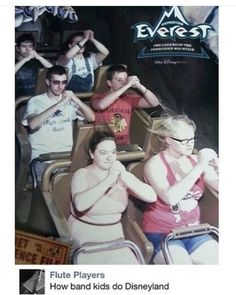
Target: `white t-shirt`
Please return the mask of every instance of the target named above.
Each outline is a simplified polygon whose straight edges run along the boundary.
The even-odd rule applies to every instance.
[[[71,151],[73,143],[72,124],[73,120],[77,119],[84,120],[84,116],[80,113],[78,113],[78,108],[73,101],[69,101],[62,106],[43,123],[40,127],[36,129],[31,131],[29,135],[29,139],[31,143],[32,149],[32,153],[31,158],[33,159],[44,153],[56,152]],[[26,112],[23,119],[22,124],[26,126],[29,124],[27,119],[29,116],[36,115],[41,113],[59,101],[61,98],[60,96],[57,101],[53,100],[48,97],[47,93],[45,93],[34,97],[30,99],[27,105]]]
[[[91,73],[92,77],[92,81],[94,84],[94,70],[99,66],[96,61],[94,52],[93,52],[87,59],[90,66],[91,70],[89,73],[86,66],[85,58],[83,57],[80,59],[76,58],[70,59],[66,66],[68,69],[68,74],[69,80],[71,79],[72,75],[72,71],[73,61],[74,63],[76,68],[75,73],[81,77],[81,78],[85,78],[87,75]]]

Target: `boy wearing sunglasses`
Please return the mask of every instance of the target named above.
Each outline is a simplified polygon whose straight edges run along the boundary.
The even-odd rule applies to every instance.
[[[32,148],[32,159],[36,158],[41,154],[55,152],[71,151],[73,143],[72,130],[72,122],[77,119],[82,121],[86,120],[90,122],[95,120],[95,116],[92,110],[77,97],[75,95],[72,91],[67,91],[65,90],[67,83],[67,74],[65,68],[57,65],[48,70],[46,77],[47,92],[36,96],[30,99],[27,105],[26,112],[22,124],[29,127],[30,131],[29,137]],[[37,175],[40,177],[45,165],[38,163],[38,170],[36,166]]]

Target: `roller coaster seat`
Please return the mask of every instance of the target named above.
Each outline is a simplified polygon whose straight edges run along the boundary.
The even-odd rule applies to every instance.
[[[98,125],[90,124],[86,124],[82,125],[78,123],[76,128],[77,139],[75,142],[72,150],[71,159],[72,160],[71,164],[70,171],[73,172],[83,167],[87,166],[90,158],[88,151],[89,149],[89,143],[95,131],[106,131],[110,130],[110,125],[102,124],[96,124]],[[117,146],[118,153],[116,158],[121,161],[133,161],[141,159],[145,157],[145,152],[136,144],[130,144],[132,145]]]

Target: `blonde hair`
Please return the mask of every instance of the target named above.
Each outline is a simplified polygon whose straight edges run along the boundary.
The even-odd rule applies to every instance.
[[[171,137],[175,135],[175,131],[179,129],[179,128],[183,128],[183,125],[192,127],[195,133],[196,127],[194,121],[190,119],[187,115],[183,114],[181,115],[164,115],[160,117],[155,119],[153,127],[149,131],[157,135],[162,142],[163,142],[165,137]]]

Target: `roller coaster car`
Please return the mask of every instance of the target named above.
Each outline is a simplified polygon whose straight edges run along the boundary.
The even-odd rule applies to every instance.
[[[172,258],[169,249],[168,244],[169,240],[182,238],[194,236],[206,233],[209,233],[213,235],[218,239],[218,193],[210,189],[206,188],[204,194],[199,203],[201,215],[201,224],[196,226],[191,226],[180,228],[175,229],[168,235],[166,237],[162,244],[162,250],[167,264],[173,264]],[[145,203],[141,202],[134,198],[130,198],[128,208],[126,213],[125,218],[130,221],[126,222],[128,226],[124,228],[125,232],[130,236],[131,235],[133,236],[129,238],[134,241],[140,248],[142,252],[145,259],[146,263],[151,263],[154,249],[152,245],[145,236],[142,232],[141,228],[142,224],[142,218],[145,208]],[[141,180],[143,181],[143,172],[144,162],[135,162],[137,163],[132,163],[128,166],[128,170]],[[130,233],[130,228],[132,228],[132,233],[136,231],[140,235],[134,235]]]
[[[56,227],[55,237],[59,235],[63,241],[70,242],[70,235],[68,230],[66,221],[69,215],[70,191],[70,183],[74,171],[87,165],[89,160],[88,147],[89,141],[95,130],[107,130],[108,126],[104,125],[76,124],[74,135],[74,144],[71,155],[63,159],[52,162],[46,169],[43,175],[42,192],[51,216]],[[132,115],[131,132],[131,140],[138,143],[127,147],[120,147],[120,152],[118,152],[118,159],[122,161],[139,160],[150,157],[154,152],[154,146],[158,151],[158,138],[148,130],[155,123],[155,118],[151,118],[141,110],[135,110]],[[146,263],[150,262],[153,252],[152,244],[146,238],[142,232],[140,226],[142,218],[143,209],[143,203],[138,204],[137,200],[133,201],[130,199],[127,212],[124,217],[123,221],[125,236],[139,245],[145,259]],[[20,195],[26,193],[25,185],[26,181],[26,177],[30,160],[30,146],[25,128],[21,124],[19,107],[20,103],[27,102],[30,97],[26,97],[16,103],[16,132],[21,148],[21,157],[19,170],[16,181],[16,204],[21,202]],[[212,192],[206,191],[205,195],[200,202],[202,217],[202,222],[209,222],[214,225],[218,225],[218,203],[216,198],[212,198]],[[130,171],[142,180],[142,175],[143,163],[138,162],[129,166]],[[67,170],[53,175],[57,168],[62,168]]]

